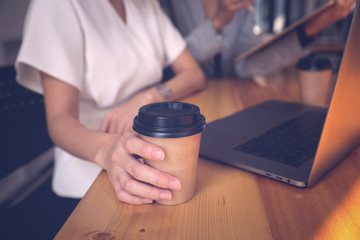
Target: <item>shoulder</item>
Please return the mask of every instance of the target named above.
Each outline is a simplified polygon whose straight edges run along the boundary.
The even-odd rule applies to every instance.
[[[69,23],[73,25],[77,20],[77,12],[76,8],[77,2],[82,0],[33,0],[30,4],[27,13],[25,21],[25,27],[29,24],[39,26],[39,25],[44,26],[55,27],[61,29],[65,27]]]
[[[29,6],[26,17],[25,22],[25,26],[29,22],[35,22],[38,24],[47,25],[45,24],[53,23],[57,18],[60,22],[62,18],[65,21],[67,17],[73,15],[75,11],[74,9],[73,0],[32,0]]]
[[[32,0],[30,6],[30,10],[44,11],[45,10],[50,11],[54,13],[59,12],[63,12],[61,11],[67,10],[71,11],[74,7],[74,2],[78,2],[80,0]]]

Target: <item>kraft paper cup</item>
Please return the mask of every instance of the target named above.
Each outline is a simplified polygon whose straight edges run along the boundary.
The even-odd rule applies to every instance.
[[[329,59],[312,57],[311,56],[306,58],[301,59],[296,66],[298,74],[299,82],[299,94],[301,102],[307,104],[326,107],[327,106],[331,91],[332,81],[332,68],[331,63]]]
[[[139,134],[141,138],[162,148],[165,152],[165,159],[162,161],[151,161],[144,159],[145,164],[172,175],[178,178],[181,183],[181,190],[172,190],[172,199],[167,201],[158,199],[157,203],[168,205],[176,205],[190,200],[194,194],[201,136],[201,132],[205,129],[206,125],[205,117],[200,113],[200,109],[196,106],[192,104],[179,102],[162,102],[146,105],[140,108],[138,115],[134,118],[133,130]]]

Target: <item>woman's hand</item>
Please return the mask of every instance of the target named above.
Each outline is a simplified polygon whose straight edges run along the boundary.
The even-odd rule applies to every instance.
[[[137,115],[139,108],[144,105],[165,100],[157,91],[154,86],[139,93],[129,100],[129,101],[107,113],[101,123],[98,131],[105,133],[123,134],[130,131],[135,116]],[[165,84],[173,91],[173,99],[170,99],[169,101],[181,98],[189,95],[205,87],[205,81],[203,73],[188,49],[185,49],[173,63],[172,66],[175,76],[167,82]]]
[[[220,0],[218,4],[216,13],[212,19],[213,21],[213,25],[216,31],[219,32],[228,24],[232,21],[237,11],[243,8],[252,6],[253,2],[253,0]]]
[[[334,15],[332,16],[334,17],[336,21],[340,20],[346,17],[351,11],[351,10],[355,4],[356,0],[337,0],[336,2]]]
[[[346,17],[351,11],[351,10],[355,3],[355,0],[337,0],[335,5],[310,21],[305,25],[305,33],[309,36],[313,37],[321,31],[332,24]]]
[[[152,203],[155,200],[170,200],[172,196],[170,189],[180,189],[180,182],[177,178],[146,165],[140,160],[143,158],[154,161],[160,161],[164,159],[165,155],[162,149],[141,139],[132,133],[128,133],[116,138],[113,143],[107,149],[103,149],[97,156],[98,162],[103,162],[102,166],[107,172],[110,180],[115,190],[118,199],[124,202],[136,205]]]
[[[123,134],[130,131],[132,126],[134,117],[138,114],[138,109],[142,106],[153,102],[163,100],[157,96],[154,89],[149,89],[136,95],[131,99],[127,102],[111,111],[107,112],[101,123],[100,128],[99,126],[99,131],[105,133]]]
[[[132,133],[126,133],[121,135],[108,133],[105,134],[98,131],[93,131],[83,126],[77,119],[78,113],[77,105],[79,95],[77,90],[71,86],[46,74],[42,74],[45,102],[49,133],[55,144],[66,150],[70,153],[83,159],[88,159],[94,162],[107,171],[111,182],[115,190],[117,196],[121,201],[132,204],[145,204],[159,199],[164,200],[171,199],[171,192],[169,189],[180,189],[180,181],[176,178],[170,175],[143,164],[139,158],[144,158],[154,161],[160,161],[164,159],[165,155],[164,151],[160,148],[141,139]],[[118,111],[131,117],[138,108],[136,104],[141,105],[143,100],[149,101],[154,90],[149,89],[137,95],[129,102]],[[117,130],[118,124],[115,128],[109,127],[110,131]],[[112,126],[116,121],[106,126]],[[119,127],[119,129],[124,129],[127,127]],[[135,108],[132,112],[131,107]],[[120,124],[125,121],[120,121]]]
[[[116,108],[111,111],[107,112],[101,123],[99,130],[101,132],[108,133],[112,133],[121,135],[125,133],[126,132],[130,131],[132,124],[132,122],[137,113],[137,111],[141,106],[134,101],[130,101]]]

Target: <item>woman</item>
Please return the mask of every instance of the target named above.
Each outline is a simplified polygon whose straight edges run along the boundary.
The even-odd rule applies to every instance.
[[[179,180],[174,177],[145,165],[134,157],[138,156],[160,162],[164,157],[164,151],[160,148],[143,141],[130,131],[132,121],[140,106],[154,102],[178,99],[204,87],[204,78],[200,69],[185,46],[185,42],[171,24],[155,0],[127,0],[93,1],[71,0],[33,0],[30,6],[25,24],[24,38],[16,63],[19,83],[44,95],[49,134],[56,146],[55,153],[55,169],[53,177],[53,189],[59,196],[78,198],[82,197],[102,169],[106,170],[119,200],[133,204],[144,204],[160,199],[171,199],[171,189],[181,188]],[[162,76],[162,69],[170,64],[176,75],[164,84],[159,83]]]

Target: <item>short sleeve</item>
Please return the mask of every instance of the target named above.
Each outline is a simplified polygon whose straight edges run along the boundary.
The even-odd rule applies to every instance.
[[[210,19],[208,19],[203,22],[189,34],[186,38],[187,43],[190,50],[198,62],[203,62],[208,60],[212,58],[224,48],[224,44],[223,44],[221,35],[217,34],[214,28]]]
[[[17,81],[21,84],[36,92],[42,93],[40,74],[41,71],[69,84],[80,90],[84,70],[83,43],[80,24],[73,5],[72,0],[34,0],[30,4],[25,21],[23,40],[15,65],[17,72]]]
[[[163,46],[165,50],[165,54],[166,56],[164,66],[167,66],[173,63],[179,56],[183,52],[186,47],[186,43],[185,41],[179,32],[174,26],[168,17],[165,13],[161,8],[159,4],[156,0],[149,1],[153,6],[159,26],[160,31],[162,36]]]

